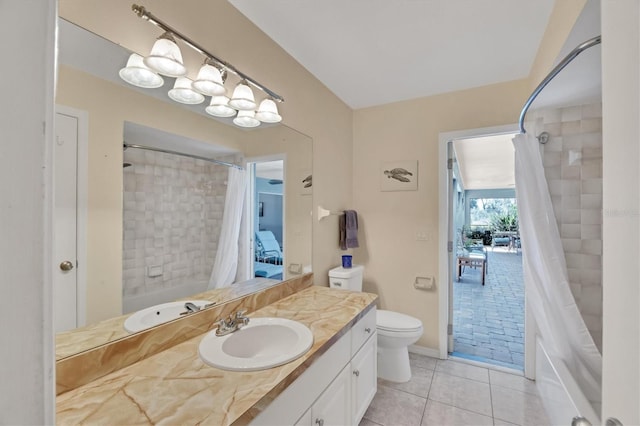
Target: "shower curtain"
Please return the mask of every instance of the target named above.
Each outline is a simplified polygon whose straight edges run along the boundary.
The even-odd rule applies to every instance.
[[[220,288],[229,286],[234,282],[238,266],[239,248],[239,235],[245,196],[246,182],[246,171],[233,167],[229,167],[221,234],[219,239],[217,252],[208,287],[208,289]]]
[[[583,320],[570,289],[565,259],[558,228],[544,172],[539,144],[535,137],[528,133],[516,135],[513,140],[515,151],[515,170],[516,192],[521,236],[523,243],[523,269],[528,306],[531,310],[546,350],[562,359],[590,401],[597,402],[601,400],[602,358]]]

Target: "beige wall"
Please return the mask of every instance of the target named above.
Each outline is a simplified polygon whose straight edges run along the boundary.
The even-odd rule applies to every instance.
[[[359,110],[354,115],[353,207],[359,214],[361,247],[354,250],[354,262],[365,265],[364,290],[379,293],[381,308],[402,312],[420,319],[424,326],[424,333],[417,345],[438,349],[438,291],[446,290],[446,284],[436,283],[436,291],[415,290],[413,286],[416,276],[439,276],[438,263],[438,137],[443,132],[488,127],[515,123],[528,93],[528,81],[522,80]],[[380,169],[382,161],[418,160],[418,191],[380,192]],[[427,232],[428,241],[416,241],[417,232]]]
[[[314,185],[313,202],[334,209],[345,208],[351,204],[352,134],[352,111],[307,71],[226,1],[192,0],[188,1],[157,0],[144,2],[147,9],[204,46],[215,54],[283,96],[286,102],[280,106],[283,123],[313,138],[313,163]],[[101,0],[60,0],[59,5],[61,16],[125,47],[146,55],[160,31],[152,25],[141,20],[131,11],[131,0],[118,0],[106,2]],[[327,282],[327,271],[341,258],[336,243],[337,233],[328,221],[313,223],[313,262],[316,284]]]

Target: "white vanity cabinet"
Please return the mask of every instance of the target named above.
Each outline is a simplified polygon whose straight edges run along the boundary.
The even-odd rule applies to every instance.
[[[351,381],[352,425],[358,425],[374,397],[377,390],[377,334],[375,331],[352,359],[350,363],[351,369]]]
[[[270,403],[250,424],[255,425],[294,425],[307,426],[358,425],[375,394],[377,389],[377,335],[375,331],[376,311],[374,307],[322,355],[297,379]]]

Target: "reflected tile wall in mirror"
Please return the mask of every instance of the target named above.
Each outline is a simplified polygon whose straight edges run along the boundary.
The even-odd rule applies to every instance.
[[[157,303],[163,303],[206,290],[215,258],[222,225],[228,170],[226,166],[182,156],[133,148],[128,148],[124,154],[124,162],[132,165],[123,169],[124,178],[123,293],[123,313],[129,313]],[[238,164],[241,160],[240,154],[224,156],[219,160]]]

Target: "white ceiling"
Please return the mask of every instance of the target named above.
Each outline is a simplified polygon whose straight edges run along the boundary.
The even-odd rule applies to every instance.
[[[514,134],[507,134],[479,138],[455,140],[453,143],[463,188],[467,190],[496,189],[515,189],[515,169],[513,140]]]
[[[322,0],[228,0],[238,9],[349,106],[356,109],[528,77],[555,0]]]

